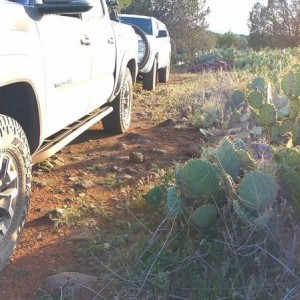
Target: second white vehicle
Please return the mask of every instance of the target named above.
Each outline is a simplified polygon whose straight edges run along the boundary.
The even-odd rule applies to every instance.
[[[154,90],[156,86],[156,82],[166,83],[169,78],[170,69],[171,51],[171,42],[169,34],[167,28],[165,24],[153,17],[137,15],[133,15],[121,14],[119,17],[122,23],[130,24],[138,27],[143,30],[147,38],[149,43],[149,47],[147,47],[142,40],[139,40],[139,48],[140,56],[144,57],[146,51],[150,51],[146,55],[148,54],[149,56],[147,63],[139,70],[139,74],[142,75],[143,81],[143,88],[147,90]]]

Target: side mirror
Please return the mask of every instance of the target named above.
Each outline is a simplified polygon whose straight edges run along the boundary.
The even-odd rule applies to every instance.
[[[167,37],[168,35],[167,31],[165,30],[159,30],[158,34],[158,38]]]
[[[91,3],[86,0],[44,0],[44,2],[42,3],[36,3],[36,5],[35,5],[41,13],[46,14],[77,14],[89,11],[92,7]]]
[[[118,1],[112,0],[108,0],[106,1],[107,5],[107,6],[111,7],[115,7],[120,5],[119,4]]]

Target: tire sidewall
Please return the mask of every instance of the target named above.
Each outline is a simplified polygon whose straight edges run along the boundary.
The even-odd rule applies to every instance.
[[[14,213],[5,236],[0,240],[0,270],[2,270],[8,261],[16,245],[25,222],[25,220],[28,210],[30,196],[31,182],[31,158],[26,137],[22,129],[18,123],[12,119],[5,116],[0,115],[0,127],[1,131],[0,138],[0,155],[9,156],[13,162],[18,174],[18,192],[14,209]]]
[[[122,83],[120,94],[120,101],[119,99],[120,105],[119,109],[120,119],[120,123],[121,131],[124,132],[129,128],[131,121],[132,110],[133,96],[133,87],[131,74],[128,68],[127,67],[124,79]]]

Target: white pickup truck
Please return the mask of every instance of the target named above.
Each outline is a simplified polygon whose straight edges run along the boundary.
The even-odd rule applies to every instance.
[[[166,25],[160,21],[153,17],[146,16],[125,14],[121,14],[119,17],[121,22],[124,23],[139,27],[145,34],[147,38],[149,46],[149,49],[145,49],[147,45],[143,45],[143,40],[139,40],[139,49],[143,57],[146,54],[142,51],[148,51],[147,56],[149,56],[146,64],[139,70],[139,74],[143,77],[143,88],[147,90],[154,90],[156,86],[157,78],[159,83],[166,83],[169,79],[171,55],[171,41]]]
[[[0,0],[0,38],[1,42],[0,53],[0,271],[5,266],[15,247],[28,210],[31,186],[31,164],[44,160],[56,152],[92,125],[101,120],[105,130],[117,133],[125,132],[128,128],[131,120],[132,90],[138,71],[137,61],[138,49],[136,34],[130,26],[110,21],[106,0],[43,0],[22,0],[10,1]]]

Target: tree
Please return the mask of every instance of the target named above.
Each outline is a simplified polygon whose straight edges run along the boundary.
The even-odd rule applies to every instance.
[[[228,32],[224,34],[218,34],[217,39],[217,47],[220,48],[235,48],[238,43],[239,37],[239,36],[229,31],[230,32]]]
[[[295,47],[300,45],[300,0],[268,0],[267,6],[264,6],[257,2],[250,13],[249,21],[250,37],[249,43],[251,47],[258,48],[267,46],[284,48],[285,47]]]
[[[207,32],[208,25],[206,21],[206,17],[210,11],[208,7],[206,7],[206,0],[167,0],[163,1],[159,0],[133,0],[131,4],[126,8],[125,13],[130,13],[153,16],[165,23],[169,31],[171,37],[175,40],[177,53],[183,54],[188,58],[193,58],[197,51],[213,48],[215,44],[215,40],[210,33]]]

